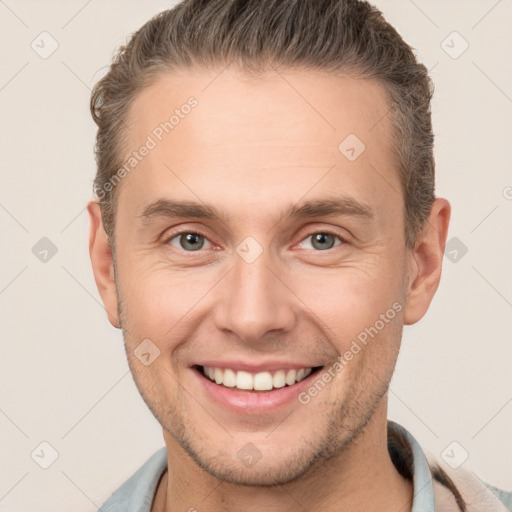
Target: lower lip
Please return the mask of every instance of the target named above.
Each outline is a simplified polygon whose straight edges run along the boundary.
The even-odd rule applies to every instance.
[[[312,380],[318,377],[319,371],[315,371],[301,381],[292,385],[267,391],[252,391],[240,390],[236,388],[231,388],[212,382],[199,371],[193,368],[191,369],[211,399],[226,408],[236,413],[257,414],[271,413],[293,402],[299,403],[298,399],[298,395],[306,389],[310,384]]]

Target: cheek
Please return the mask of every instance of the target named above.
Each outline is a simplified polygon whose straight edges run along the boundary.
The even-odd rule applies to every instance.
[[[399,323],[402,297],[401,281],[402,275],[398,270],[376,265],[371,265],[332,269],[294,278],[290,278],[295,285],[291,286],[307,307],[303,312],[324,329],[325,334],[340,353],[348,349],[351,342],[359,337],[364,340],[365,332],[377,326],[382,333],[391,330],[389,325]],[[383,314],[384,320],[380,319]]]
[[[347,262],[337,268],[315,267],[289,269],[282,273],[282,278],[291,291],[288,297],[283,296],[281,300],[288,301],[290,308],[298,308],[298,316],[301,326],[306,322],[317,326],[340,354],[349,349],[352,341],[365,333],[400,299],[402,274],[400,270],[399,258],[387,258],[381,254],[367,254],[358,261]],[[131,255],[119,260],[118,284],[123,306],[124,323],[130,333],[126,343],[135,344],[149,337],[162,351],[170,351],[176,348],[172,343],[179,343],[188,337],[187,329],[201,322],[201,318],[219,306],[211,294],[221,299],[227,294],[221,293],[222,277],[227,269],[200,267],[184,269],[170,268],[168,262]],[[385,332],[390,330],[386,324]]]
[[[131,260],[121,270],[118,277],[119,292],[122,303],[123,320],[129,334],[130,342],[134,344],[133,336],[141,339],[148,338],[152,340],[163,350],[169,349],[163,344],[177,338],[181,327],[186,325],[193,313],[200,309],[201,300],[205,299],[212,287],[213,274],[203,270],[193,271],[181,271],[169,268],[168,264],[153,262],[149,264],[138,266]]]

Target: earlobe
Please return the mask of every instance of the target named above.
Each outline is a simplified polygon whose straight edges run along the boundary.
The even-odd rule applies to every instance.
[[[112,254],[108,238],[103,227],[101,212],[99,204],[95,201],[90,201],[87,207],[90,221],[89,246],[89,250],[93,272],[96,284],[101,297],[110,322],[116,328],[120,327],[113,262]]]
[[[408,325],[413,324],[420,320],[426,313],[440,282],[444,252],[450,217],[451,208],[447,200],[438,197],[433,204],[426,225],[418,235],[414,248],[410,251],[409,260],[409,282],[404,311],[404,323]]]

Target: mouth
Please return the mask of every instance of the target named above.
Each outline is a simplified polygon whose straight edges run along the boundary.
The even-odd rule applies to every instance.
[[[257,392],[271,392],[284,388],[292,387],[301,382],[313,374],[321,370],[324,366],[307,367],[296,369],[281,369],[265,371],[261,371],[256,373],[228,368],[224,368],[196,365],[192,367],[204,378],[220,387],[228,388],[234,391]]]

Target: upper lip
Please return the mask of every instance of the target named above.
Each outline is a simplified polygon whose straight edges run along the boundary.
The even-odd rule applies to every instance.
[[[256,363],[249,363],[238,360],[226,361],[218,361],[208,360],[208,361],[195,362],[193,366],[205,366],[214,368],[231,369],[235,371],[244,371],[252,373],[257,373],[267,371],[273,371],[283,369],[294,369],[298,370],[304,368],[312,368],[324,366],[320,364],[285,361],[268,361]]]

